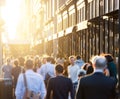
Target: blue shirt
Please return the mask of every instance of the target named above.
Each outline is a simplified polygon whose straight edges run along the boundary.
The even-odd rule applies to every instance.
[[[45,85],[43,79],[40,75],[40,74],[35,73],[33,70],[27,70],[25,74],[26,76],[27,83],[28,89],[35,92],[36,93],[40,93],[40,95],[41,99],[44,99],[46,95],[46,90]],[[15,91],[16,99],[23,99],[24,94],[25,90],[24,79],[22,72],[19,76],[17,83],[16,90]]]
[[[47,63],[42,65],[39,70],[38,73],[40,73],[42,76],[45,81],[45,77],[47,73],[52,77],[56,76],[55,75],[55,66],[52,64],[48,62]]]
[[[4,71],[4,78],[8,78],[12,79],[12,69],[13,67],[12,66],[8,64],[9,65],[4,65],[2,68],[3,73]]]

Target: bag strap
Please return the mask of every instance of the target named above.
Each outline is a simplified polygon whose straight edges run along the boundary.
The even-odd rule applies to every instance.
[[[23,74],[24,79],[24,83],[27,90],[28,89],[27,84],[26,76],[24,72]]]

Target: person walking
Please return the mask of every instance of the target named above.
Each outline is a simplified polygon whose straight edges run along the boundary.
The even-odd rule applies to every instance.
[[[67,69],[68,69],[68,76],[72,81],[74,88],[74,92],[76,92],[76,90],[78,82],[78,74],[80,69],[78,65],[74,63],[76,62],[74,61],[76,61],[74,56],[70,56],[69,58],[70,64]]]
[[[80,83],[78,87],[78,89],[76,95],[76,99],[114,99],[116,92],[115,94],[115,89],[116,85],[115,81],[109,77],[105,76],[103,72],[104,70],[105,67],[106,69],[107,62],[105,58],[106,57],[100,56],[95,56],[93,60],[94,73],[85,77],[81,78]]]
[[[47,61],[45,65],[44,63],[39,70],[38,72],[41,76],[42,75],[43,78],[46,86],[47,86],[48,81],[50,78],[55,76],[55,70],[54,72],[55,68],[54,64],[51,63],[52,59],[51,61],[52,58],[51,57],[47,57]]]
[[[12,80],[12,71],[13,65],[12,67],[10,58],[7,58],[6,63],[4,66],[3,64],[2,71],[4,74],[4,78],[8,78],[8,79]]]
[[[41,76],[37,73],[33,71],[33,61],[30,59],[28,59],[25,64],[26,72],[25,73],[21,73],[18,78],[16,89],[15,91],[16,99],[25,99],[23,98],[26,90],[25,81],[24,76],[25,74],[27,86],[28,89],[35,93],[39,93],[40,95],[40,99],[44,99],[46,95],[46,90],[44,82],[42,76]]]
[[[50,78],[49,82],[48,83],[47,92],[46,99],[68,99],[69,95],[70,92],[70,95],[71,99],[74,99],[74,96],[73,87],[71,79],[68,78],[63,76],[63,72],[64,70],[62,65],[60,64],[59,64],[55,67],[56,77]],[[52,98],[51,95],[51,93],[52,94]],[[52,93],[53,92],[53,95]]]

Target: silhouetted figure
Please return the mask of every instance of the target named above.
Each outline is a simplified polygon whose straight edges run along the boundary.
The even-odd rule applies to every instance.
[[[70,96],[71,98],[69,99],[74,99],[74,96],[73,87],[71,79],[68,78],[63,76],[63,69],[64,69],[62,65],[59,64],[55,67],[56,77],[51,78],[48,83],[47,92],[47,94],[46,99],[68,99],[69,95],[70,92]],[[52,97],[51,95],[52,93]]]
[[[81,78],[78,90],[77,89],[76,99],[114,99],[116,94],[115,90],[116,86],[115,80],[114,80],[109,77],[105,76],[103,72],[105,67],[106,67],[107,62],[105,58],[106,57],[100,56],[95,56],[92,63],[93,63],[94,71],[94,73],[90,75],[86,76],[82,78]]]

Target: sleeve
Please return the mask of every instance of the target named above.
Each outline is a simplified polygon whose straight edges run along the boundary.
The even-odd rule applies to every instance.
[[[6,71],[4,69],[4,67],[6,66],[2,66],[1,69],[2,72]]]
[[[76,98],[74,99],[84,99],[83,95],[82,82],[81,83],[82,78],[79,83],[78,88],[76,92]]]
[[[17,85],[15,91],[16,99],[22,99],[22,98],[24,94],[25,89],[23,79],[23,74],[20,74],[18,78]]]
[[[68,78],[70,78],[70,66],[67,67],[68,74]]]
[[[40,80],[43,82],[41,82],[40,95],[41,98],[39,99],[45,99],[46,93],[46,88],[43,80]]]
[[[70,87],[69,85],[70,89],[70,93],[71,99],[74,99],[75,94],[74,93],[73,85],[71,79],[69,79]]]
[[[45,69],[45,65],[42,65],[40,69],[39,70],[39,75],[40,73],[45,81],[45,76],[46,70]]]
[[[47,92],[46,99],[50,99],[52,88],[52,78],[48,81]]]

